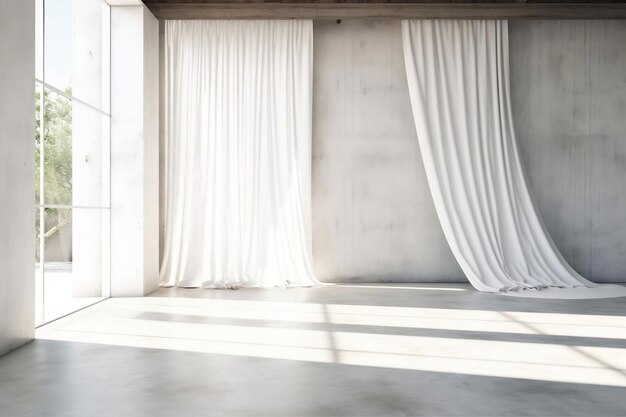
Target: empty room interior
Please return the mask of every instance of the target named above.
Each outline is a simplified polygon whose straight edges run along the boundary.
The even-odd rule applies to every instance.
[[[0,0],[0,400],[0,417],[162,417],[239,416],[243,417],[542,416],[626,416],[626,1],[494,0]]]

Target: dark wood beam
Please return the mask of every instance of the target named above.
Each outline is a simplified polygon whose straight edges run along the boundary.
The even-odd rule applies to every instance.
[[[626,4],[612,3],[548,3],[544,4],[524,3],[509,4],[461,3],[325,3],[267,3],[152,3],[146,4],[156,17],[161,20],[174,19],[338,19],[361,18],[402,18],[425,19],[626,19]]]

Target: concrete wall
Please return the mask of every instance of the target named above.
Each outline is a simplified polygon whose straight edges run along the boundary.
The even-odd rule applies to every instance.
[[[35,6],[35,1],[3,0],[0,4],[0,27],[2,31],[0,38],[0,137],[0,200],[0,355],[25,343],[34,337],[35,317],[34,259],[35,253],[34,218],[34,190],[33,186],[34,160],[34,128]]]
[[[111,127],[111,296],[140,296],[155,290],[158,285],[158,252],[159,238],[158,209],[159,205],[158,184],[158,155],[159,151],[158,120],[158,22],[144,5],[136,6],[114,6],[111,10]]]
[[[465,280],[446,244],[432,204],[414,130],[405,78],[401,47],[399,21],[344,21],[339,26],[334,22],[315,22],[313,177],[313,227],[315,271],[321,279],[327,281],[432,281]],[[581,273],[595,281],[626,281],[626,75],[626,21],[517,21],[510,24],[510,43],[513,108],[520,146],[533,194],[548,229],[565,258]]]
[[[340,24],[324,21],[314,22],[313,177],[312,185],[314,269],[319,279],[326,281],[458,281],[463,276],[449,249],[438,221],[430,194],[417,141],[406,81],[399,20],[345,20]]]
[[[626,281],[626,21],[525,21],[510,23],[510,55],[514,117],[522,155],[534,196],[547,227],[558,248],[577,271],[595,281]]]

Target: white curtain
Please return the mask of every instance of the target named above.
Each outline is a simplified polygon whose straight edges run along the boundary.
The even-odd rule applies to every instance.
[[[161,272],[161,285],[166,286],[225,288],[241,287],[306,286],[316,284],[311,265],[310,192],[312,88],[312,21],[167,21],[165,27],[165,139],[164,251]]]
[[[532,202],[518,152],[511,116],[508,59],[508,26],[506,21],[486,21],[404,20],[402,24],[404,55],[414,119],[429,184],[441,225],[453,253],[472,285],[479,290],[493,292],[534,288],[595,286],[574,271],[564,260],[551,240]]]

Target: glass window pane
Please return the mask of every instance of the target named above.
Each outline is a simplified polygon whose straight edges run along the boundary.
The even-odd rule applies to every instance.
[[[110,225],[110,117],[106,114],[110,113],[110,7],[104,0],[34,0],[36,9],[36,78],[41,81],[35,84],[36,116],[35,150],[36,168],[34,183],[35,191],[35,231],[38,241],[35,253],[36,303],[36,324],[40,325],[81,308],[110,295]]]
[[[72,0],[45,0],[45,19],[44,33],[45,39],[45,54],[44,61],[45,69],[45,82],[63,91],[70,91],[72,75],[72,66],[73,62],[72,57]]]
[[[71,205],[72,201],[72,121],[73,107],[71,101],[49,89],[45,89],[44,96],[44,162],[43,166],[44,186],[44,199],[46,204]]]
[[[110,114],[110,6],[104,1],[102,1],[102,81],[102,97],[101,110]]]
[[[72,273],[72,209],[57,209],[45,208],[44,224],[44,297],[44,321],[50,321],[64,314],[66,310],[64,305],[71,297]]]
[[[35,7],[36,7],[35,36],[36,55],[35,64],[35,77],[40,80],[43,80],[43,6],[43,0],[36,0]]]
[[[35,237],[36,235],[35,244],[35,261],[38,266],[41,258],[40,250],[40,246],[39,242],[41,227],[40,229],[41,221],[41,209],[36,206],[34,215],[35,231]]]
[[[36,126],[35,135],[35,174],[34,178],[35,196],[35,203],[40,204],[41,174],[41,158],[41,126],[43,103],[43,88],[40,83],[36,83],[35,88],[35,128]]]
[[[103,16],[103,11],[108,11],[108,7],[103,7],[102,0],[45,0],[45,82],[60,90],[97,108],[108,111],[109,73],[109,41],[108,37],[109,15]]]
[[[102,141],[101,145],[102,153],[102,158],[101,162],[102,168],[101,197],[101,206],[103,207],[110,208],[110,156],[111,158],[110,149],[110,140],[111,118],[103,115],[101,119],[102,121]]]
[[[109,232],[109,209],[61,209],[45,208],[44,289],[44,317],[46,322],[82,308],[108,296],[108,274],[109,254],[107,245]]]
[[[99,207],[103,206],[108,207],[109,201],[110,131],[110,118],[98,111],[77,101],[72,101],[46,88],[44,123],[45,136],[44,151],[44,184],[45,204]]]
[[[35,318],[36,326],[43,324],[43,272],[41,264],[41,229],[40,225],[42,224],[41,220],[44,214],[43,208],[36,207],[34,212],[35,234],[35,294],[36,300],[35,307],[36,313]]]
[[[109,195],[108,188],[110,147],[109,142],[109,117],[93,109],[78,102],[74,102],[72,113],[72,201],[74,206],[82,206],[97,207],[108,206]]]

